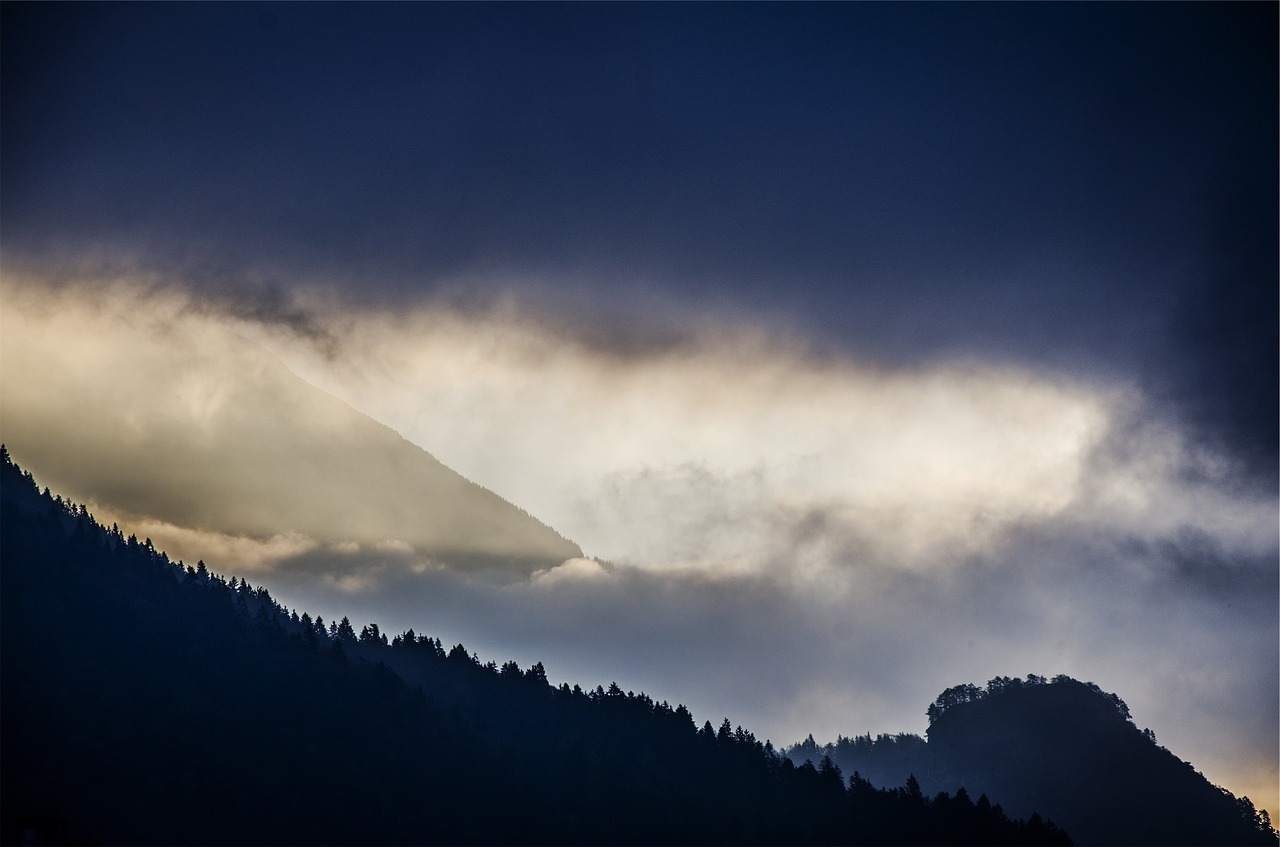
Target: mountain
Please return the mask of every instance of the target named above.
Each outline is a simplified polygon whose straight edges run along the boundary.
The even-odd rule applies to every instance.
[[[1067,844],[1065,833],[1036,815],[1014,822],[983,798],[976,803],[963,793],[924,797],[916,784],[889,791],[844,778],[832,762],[797,767],[741,727],[698,728],[687,709],[612,687],[590,691],[549,684],[542,666],[482,663],[464,649],[409,631],[390,639],[370,623],[357,634],[347,619],[329,624],[279,606],[265,589],[173,561],[150,543],[100,525],[88,510],[40,489],[0,446],[0,839],[5,843],[251,844],[738,843]]]
[[[819,748],[811,738],[785,752],[796,759],[828,755],[846,771],[856,771],[877,785],[896,785],[913,773],[925,791],[955,791],[958,786],[999,799],[1003,809],[1014,816],[1035,809],[1064,826],[1078,844],[1188,845],[1201,844],[1277,844],[1277,839],[1265,811],[1257,812],[1248,798],[1238,798],[1217,787],[1131,722],[1127,706],[1118,696],[1062,675],[1051,681],[1032,675],[1024,681],[1000,676],[983,688],[968,684],[945,690],[928,709],[930,724],[926,739],[911,735],[839,739],[836,744]]]
[[[21,448],[20,460],[48,485],[124,520],[151,522],[149,531],[172,552],[213,557],[207,538],[210,534],[263,541],[282,536],[292,549],[342,555],[392,549],[415,564],[527,574],[583,555],[580,547],[491,491],[474,484],[393,431],[298,377],[266,349],[226,329],[183,318],[181,311],[165,323],[151,324],[118,308],[96,321],[59,312],[47,314],[10,291],[0,333],[1,438]],[[92,332],[92,344],[50,343],[51,338],[76,339]]]

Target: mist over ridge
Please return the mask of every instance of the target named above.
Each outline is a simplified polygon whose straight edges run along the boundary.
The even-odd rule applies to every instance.
[[[782,752],[726,717],[719,727],[641,692],[551,684],[542,663],[489,662],[411,629],[390,638],[373,622],[357,632],[346,617],[330,624],[279,604],[266,588],[173,560],[147,540],[104,526],[83,506],[45,490],[0,447],[0,502],[3,555],[4,687],[25,693],[7,709],[0,730],[6,803],[0,824],[5,839],[114,842],[345,843],[359,839],[410,843],[515,841],[689,843],[843,843],[1068,844],[1072,839],[1036,808],[1070,822],[1081,844],[1275,844],[1277,835],[1264,810],[1213,785],[1132,725],[1128,707],[1118,696],[1066,677],[995,678],[983,689],[964,684],[944,690],[928,709],[931,745],[914,736],[844,739],[824,749],[820,766],[791,760],[818,751],[812,739]],[[229,780],[237,785],[215,815],[203,794],[173,786]],[[277,753],[274,768],[243,772],[265,744]],[[496,802],[507,814],[475,816]],[[369,820],[369,803],[386,812]]]
[[[529,663],[554,656],[566,679],[606,682],[626,667],[626,686],[686,700],[700,713],[738,713],[770,738],[850,732],[845,716],[858,713],[873,731],[919,731],[907,716],[958,671],[979,679],[1014,665],[1053,668],[1127,691],[1160,734],[1203,765],[1214,781],[1262,798],[1275,769],[1238,728],[1267,735],[1274,588],[1274,502],[1232,485],[1227,465],[1190,444],[1130,388],[978,363],[892,372],[810,355],[780,339],[716,323],[672,343],[623,346],[601,359],[596,347],[510,308],[379,311],[285,299],[264,313],[243,313],[168,285],[84,281],[60,287],[5,287],[0,319],[18,323],[0,360],[0,427],[39,430],[47,456],[80,458],[64,467],[90,482],[115,453],[90,424],[114,425],[126,451],[167,444],[168,460],[114,465],[99,477],[109,494],[137,496],[153,478],[180,495],[153,508],[120,509],[121,524],[175,551],[258,574],[288,604],[405,630],[429,620],[485,652]],[[355,442],[298,439],[289,427],[327,437],[367,418],[295,381],[279,362],[331,394],[401,431],[612,564],[597,563],[544,534],[555,555],[528,556],[516,570],[467,571],[465,555],[434,559],[407,537],[430,526],[398,499],[357,526],[314,520],[328,508],[324,460],[360,453]],[[283,498],[255,511],[231,496],[200,508],[201,489],[184,467],[208,468],[211,492],[238,460],[260,422],[282,452],[248,471],[259,472],[327,443],[310,487],[271,479]],[[351,497],[363,509],[400,483],[368,479]],[[1158,693],[1163,675],[1188,679],[1188,696],[1174,702]],[[316,535],[277,530],[275,508],[309,524]],[[425,454],[381,427],[373,442],[412,452],[429,465]],[[258,422],[257,404],[231,402],[238,391],[279,412]],[[1131,622],[1124,642],[1106,636],[1116,619]],[[1216,667],[1218,678],[1184,677],[1195,666]],[[226,529],[200,522],[225,506]],[[1226,618],[1213,611],[1223,601],[1243,612]],[[20,461],[33,452],[11,439]],[[293,390],[304,412],[286,406]]]
[[[100,524],[85,507],[40,489],[0,445],[0,522],[3,688],[24,695],[7,703],[0,726],[0,781],[6,802],[0,812],[0,838],[7,842],[180,843],[705,843],[924,842],[1060,845],[1070,843],[1063,831],[1039,816],[1013,821],[988,803],[948,797],[845,783],[834,767],[796,766],[726,717],[717,732],[707,720],[699,730],[688,708],[618,688],[552,686],[540,661],[523,671],[515,662],[483,663],[460,643],[447,650],[439,639],[407,630],[391,639],[372,623],[357,633],[346,617],[330,623],[281,606],[266,588],[174,561],[151,543]],[[215,806],[204,786],[224,787]]]

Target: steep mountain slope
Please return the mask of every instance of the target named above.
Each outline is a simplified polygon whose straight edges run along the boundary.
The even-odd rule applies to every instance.
[[[173,562],[150,544],[100,526],[86,509],[41,493],[0,448],[0,788],[0,838],[4,843],[327,844],[409,843],[903,843],[1064,844],[1064,833],[1036,817],[1023,824],[965,796],[925,798],[916,791],[880,791],[861,780],[846,786],[834,765],[795,767],[741,728],[697,729],[688,710],[617,689],[551,688],[541,667],[480,665],[460,644],[446,653],[439,641],[409,632],[389,640],[370,624],[358,636],[345,619],[333,626],[280,608],[264,590]]]
[[[997,677],[984,690],[972,685],[957,686],[942,693],[929,710],[928,742],[916,736],[844,739],[828,747],[818,747],[811,739],[787,751],[794,759],[828,754],[847,771],[858,771],[878,785],[898,784],[914,773],[925,791],[954,791],[962,785],[972,794],[984,793],[1014,816],[1035,809],[1064,825],[1078,844],[1276,844],[1269,820],[1245,798],[1238,799],[1214,785],[1132,723],[1123,700],[1092,685],[1062,676],[1050,681],[1032,675],[1027,681]]]
[[[0,360],[0,437],[13,446],[23,464],[54,488],[122,518],[169,524],[172,532],[157,526],[151,533],[182,555],[192,533],[216,533],[261,541],[282,536],[294,552],[393,550],[415,563],[468,569],[483,568],[525,573],[583,555],[579,547],[491,491],[475,485],[393,431],[297,377],[264,348],[229,331],[175,315],[169,324],[135,326],[127,314],[109,314],[90,324],[94,342],[80,352],[74,342],[51,348],[47,337],[74,338],[85,331],[84,320],[62,327],[72,316],[41,315],[27,325],[22,318],[36,307],[16,299],[6,304]],[[34,326],[51,326],[59,332],[35,332]]]

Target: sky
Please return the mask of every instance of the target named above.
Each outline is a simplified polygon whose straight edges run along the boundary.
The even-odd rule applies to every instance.
[[[35,476],[182,556],[266,585],[291,607],[459,640],[488,660],[542,661],[553,680],[620,686],[689,705],[700,720],[726,717],[779,744],[867,732],[924,731],[924,708],[944,687],[1004,675],[1067,673],[1118,693],[1173,752],[1278,816],[1279,678],[1277,20],[1275,4],[187,4],[8,5],[0,7],[0,435]],[[387,428],[576,542],[584,555],[547,568],[477,573],[353,506],[349,524],[316,516],[406,490],[394,473],[354,488],[310,483],[335,448],[363,467],[409,454]]]

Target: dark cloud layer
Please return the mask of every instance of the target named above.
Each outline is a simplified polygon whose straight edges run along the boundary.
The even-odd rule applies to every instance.
[[[1230,193],[1218,199],[1217,218],[1201,264],[1203,270],[1196,285],[1189,288],[1175,315],[1173,360],[1157,366],[1155,382],[1209,449],[1230,449],[1239,462],[1234,471],[1275,491],[1280,471],[1280,252],[1277,242],[1280,218],[1275,187],[1279,178],[1274,154],[1267,167],[1248,174],[1239,174],[1235,184],[1224,187]],[[1270,151],[1278,149],[1273,124]]]
[[[670,295],[707,310],[733,307],[805,328],[829,342],[893,360],[966,353],[1129,371],[1151,361],[1192,418],[1225,441],[1262,443],[1245,400],[1260,384],[1211,377],[1275,337],[1221,338],[1252,315],[1274,315],[1275,226],[1261,226],[1251,243],[1240,231],[1275,220],[1276,9],[1271,4],[1083,5],[524,6],[398,5],[371,10],[345,5],[6,5],[4,16],[1,222],[7,261],[144,261],[213,287],[276,279],[358,287],[361,298],[414,298],[425,288],[577,283],[565,297],[584,318],[623,325],[628,303]],[[1250,243],[1266,263],[1240,258],[1234,247]],[[1230,190],[1239,181],[1263,188],[1245,200]],[[1225,428],[1209,409],[1228,409]]]

